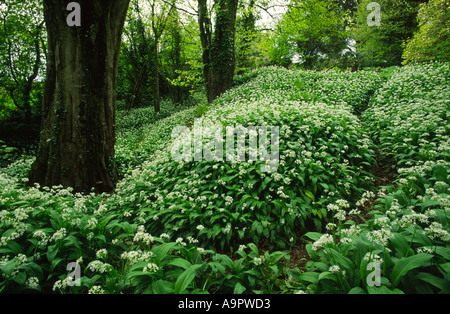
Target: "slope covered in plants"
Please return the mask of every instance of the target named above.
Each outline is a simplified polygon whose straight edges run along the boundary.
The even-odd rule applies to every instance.
[[[206,112],[205,107],[182,110],[154,123],[153,118],[140,111],[143,124],[123,120],[117,143],[117,163],[127,172],[114,193],[81,195],[61,187],[25,188],[23,182],[31,161],[19,161],[0,171],[0,292],[32,291],[66,293],[202,293],[271,293],[448,292],[449,231],[448,120],[449,104],[448,63],[405,67],[398,70],[387,80],[383,73],[364,71],[355,73],[291,71],[280,68],[264,68],[238,79],[239,84],[216,100]],[[216,127],[218,138],[226,139],[226,127],[279,127],[279,155],[276,171],[264,172],[267,160],[241,160],[174,160],[173,149],[181,144],[194,144],[195,126],[201,122],[203,129]],[[389,158],[400,175],[393,186],[377,187],[373,170],[380,156]],[[380,286],[368,284],[371,261],[381,266]],[[291,260],[291,251],[304,245],[309,255],[306,264]],[[80,267],[80,278],[68,277],[68,265]],[[200,143],[206,147],[212,138],[205,138]],[[181,133],[172,134],[177,127],[184,127]],[[246,150],[251,146],[247,137]]]

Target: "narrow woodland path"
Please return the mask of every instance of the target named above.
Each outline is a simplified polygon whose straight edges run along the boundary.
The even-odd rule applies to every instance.
[[[375,197],[369,200],[363,208],[360,208],[361,212],[361,219],[356,223],[364,223],[371,218],[371,212],[375,204],[377,196],[377,192],[386,187],[391,185],[396,178],[397,173],[395,167],[395,162],[384,153],[378,143],[375,151],[376,155],[375,158],[376,162],[373,166],[372,173],[375,178]],[[293,267],[304,267],[309,259],[309,257],[306,246],[309,242],[301,241],[291,248],[290,257],[291,255],[290,266]],[[362,113],[369,108],[370,100],[361,108],[366,108],[362,111],[357,113],[356,115],[363,125],[365,122]]]

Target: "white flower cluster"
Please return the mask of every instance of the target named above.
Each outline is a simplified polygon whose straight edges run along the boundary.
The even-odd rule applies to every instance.
[[[314,251],[318,251],[319,249],[323,248],[328,244],[334,243],[334,240],[332,235],[328,234],[323,234],[318,240],[313,243],[312,248]]]
[[[120,258],[128,261],[130,265],[132,265],[142,261],[149,261],[153,256],[153,252],[149,251],[135,250],[132,251],[124,252],[120,255]]]
[[[113,269],[112,265],[103,262],[98,260],[95,260],[88,265],[88,269],[93,272],[106,273],[107,273],[113,270]]]
[[[388,241],[393,235],[393,234],[390,229],[386,228],[382,228],[379,230],[374,230],[370,231],[367,233],[367,237],[369,240],[374,242],[383,246],[387,246],[388,242]]]
[[[143,272],[146,273],[153,273],[158,271],[159,269],[159,267],[154,263],[149,263],[144,267]]]
[[[137,231],[135,234],[133,241],[142,243],[148,245],[153,242],[155,241],[154,237],[150,235],[151,234],[145,232],[145,227],[141,225],[139,227],[138,225]]]

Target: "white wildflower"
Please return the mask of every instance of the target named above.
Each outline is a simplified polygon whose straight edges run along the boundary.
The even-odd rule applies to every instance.
[[[315,242],[313,243],[312,248],[315,251],[319,250],[319,249],[324,247],[326,245],[334,242],[332,235],[328,234],[324,234]]]

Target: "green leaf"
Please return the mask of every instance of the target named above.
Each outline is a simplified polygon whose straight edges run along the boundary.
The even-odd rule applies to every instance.
[[[259,255],[259,251],[255,244],[254,243],[250,243],[249,242],[248,247],[251,249],[254,254]]]
[[[365,290],[360,287],[355,287],[351,289],[348,293],[349,294],[366,294],[367,292]]]
[[[275,277],[279,276],[278,275],[279,269],[278,271],[278,266],[274,265],[272,265],[268,267],[273,271]]]
[[[20,253],[22,253],[22,249],[20,245],[15,241],[8,241],[7,246],[11,250],[13,254],[18,255]]]
[[[180,267],[184,269],[187,269],[193,265],[188,261],[186,259],[180,258],[175,258],[175,259],[168,263],[168,265],[170,265]]]
[[[422,266],[433,258],[433,255],[428,254],[424,253],[419,253],[419,254],[398,260],[392,270],[391,277],[392,287],[396,287],[400,281],[401,277],[405,275],[411,270]]]
[[[336,282],[337,282],[337,280],[336,275],[332,273],[327,271],[328,272],[324,272],[320,273],[319,278],[318,276],[318,281],[322,280],[326,280],[327,279],[332,280]]]
[[[398,289],[394,289],[392,290],[388,288],[385,286],[376,287],[374,286],[368,286],[367,289],[369,294],[404,294],[404,292]]]
[[[154,282],[150,285],[151,291],[148,291],[147,289],[142,292],[144,293],[163,294],[169,294],[174,293],[174,283],[164,280],[158,280]]]
[[[229,256],[222,254],[218,254],[220,255],[216,255],[216,257],[217,259],[222,261],[223,264],[231,270],[234,270],[235,266],[234,263]]]
[[[269,255],[267,259],[268,263],[273,264],[277,263],[279,260],[285,256],[285,253],[280,251],[276,251],[278,252],[273,252],[273,253]]]
[[[49,268],[53,271],[57,266],[60,262],[64,261],[64,258],[55,258],[51,263],[51,268]]]
[[[242,294],[246,289],[247,288],[242,285],[242,284],[238,282],[235,287],[233,293],[234,294]]]
[[[450,263],[449,263],[438,264],[439,268],[443,271],[441,271],[443,274],[450,275]]]
[[[57,244],[53,245],[48,247],[47,256],[48,261],[52,263],[56,256],[59,250],[57,246]]]
[[[25,272],[19,272],[19,273],[11,279],[21,286],[23,286],[25,284],[27,277]]]
[[[175,294],[180,294],[184,292],[185,290],[193,280],[195,277],[199,269],[203,267],[203,265],[201,264],[195,264],[190,267],[183,272],[180,276],[175,283],[174,290]]]
[[[315,197],[314,197],[313,193],[307,190],[304,190],[304,193],[313,201],[315,201]]]
[[[225,275],[225,268],[221,263],[217,262],[210,262],[206,265],[209,266],[210,266],[214,272],[219,271],[221,275]]]
[[[304,235],[304,236],[309,238],[313,240],[314,241],[315,241],[319,240],[322,235],[323,235],[322,233],[314,232],[309,232]]]
[[[329,251],[333,256],[334,260],[336,261],[337,265],[341,266],[351,271],[352,270],[356,269],[356,268],[353,262],[348,258],[342,255],[342,254],[335,250],[330,248]]]
[[[447,294],[449,290],[450,292],[450,283],[449,281],[442,278],[440,278],[432,274],[423,272],[419,272],[415,277],[416,278],[426,282],[440,289],[442,291],[440,292],[448,291],[446,292]]]
[[[8,261],[5,265],[0,268],[6,276],[10,276],[18,263],[19,262],[15,259],[11,259],[13,260]]]
[[[405,257],[409,255],[410,255],[412,254],[409,254],[414,252],[410,249],[410,245],[409,243],[403,235],[399,233],[396,233],[391,239],[390,237],[390,241],[396,250],[399,254],[400,257]]]
[[[152,251],[155,255],[154,259],[155,259],[156,264],[160,264],[161,261],[166,257],[168,253],[173,247],[177,245],[177,243],[176,242],[173,242],[169,243],[165,243],[153,248]]]
[[[433,170],[433,175],[436,179],[437,181],[441,181],[446,182],[447,180],[447,170],[442,166],[434,166],[432,172]]]
[[[43,272],[42,267],[33,262],[31,262],[23,265],[22,267],[30,278],[31,277],[33,276],[36,277],[40,279],[43,278]]]
[[[450,261],[450,248],[438,246],[429,246],[428,248],[434,251],[435,251],[435,253],[443,257],[447,260]]]
[[[319,280],[319,273],[313,272],[307,272],[300,274],[298,278],[300,280],[308,282],[315,284],[317,284]]]

